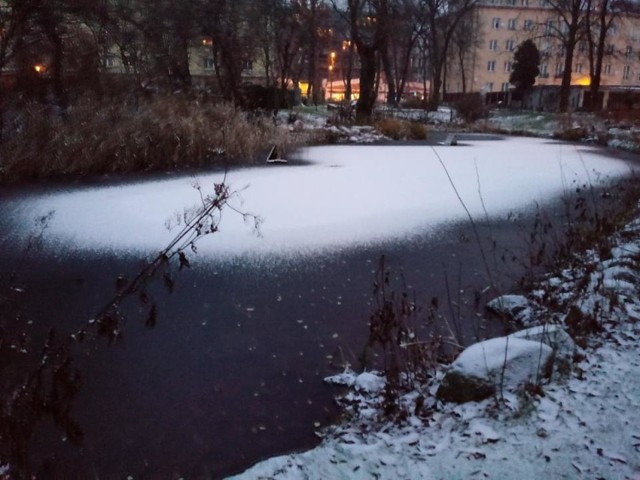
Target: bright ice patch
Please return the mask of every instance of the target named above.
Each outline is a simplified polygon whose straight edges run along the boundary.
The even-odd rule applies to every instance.
[[[572,181],[584,182],[596,172],[604,176],[618,176],[628,173],[629,166],[621,160],[606,158],[599,150],[532,138],[508,138],[501,140],[466,141],[457,147],[400,146],[333,146],[309,148],[300,155],[313,164],[306,166],[270,167],[233,170],[227,174],[227,183],[242,192],[233,204],[240,210],[258,215],[264,220],[259,238],[241,217],[227,208],[219,232],[199,243],[199,251],[204,254],[289,253],[313,253],[320,249],[388,241],[430,231],[438,224],[467,217],[435,153],[440,155],[463,199],[474,216],[484,217],[482,199],[490,215],[500,215],[558,195],[571,186]],[[29,197],[5,208],[12,213],[15,226],[24,236],[36,216],[56,211],[47,231],[48,240],[82,249],[101,249],[159,251],[174,235],[165,228],[165,221],[177,212],[198,204],[199,194],[192,186],[194,178],[184,177],[116,186],[86,188]],[[197,179],[204,192],[213,192],[213,184],[222,180],[223,174],[206,174]]]

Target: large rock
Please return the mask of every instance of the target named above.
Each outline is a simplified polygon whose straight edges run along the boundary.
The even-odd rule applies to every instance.
[[[525,329],[514,333],[509,336],[512,338],[517,338],[539,342],[541,342],[551,347],[554,351],[556,358],[561,358],[567,360],[571,360],[576,352],[577,354],[580,350],[571,337],[560,325],[554,324],[547,324]]]
[[[534,322],[533,310],[530,302],[526,297],[519,295],[503,295],[496,298],[487,303],[486,308],[490,311],[500,316],[501,318],[513,321],[521,325],[527,326]]]
[[[464,350],[452,364],[446,374],[437,392],[437,397],[442,400],[459,403],[482,400],[495,394],[501,385],[505,388],[510,389],[529,382],[538,382],[544,376],[548,376],[553,360],[553,349],[540,341],[534,341],[513,337],[501,337],[477,343]]]

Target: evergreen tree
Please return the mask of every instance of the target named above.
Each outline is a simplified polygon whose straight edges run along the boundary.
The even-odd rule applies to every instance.
[[[527,93],[535,83],[535,79],[539,74],[540,54],[538,49],[533,41],[529,39],[524,41],[518,46],[514,55],[514,62],[512,71],[509,80],[511,84],[515,86],[515,97],[521,100],[523,95]]]

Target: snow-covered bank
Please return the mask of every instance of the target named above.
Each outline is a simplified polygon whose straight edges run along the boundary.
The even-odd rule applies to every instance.
[[[611,121],[591,113],[581,113],[564,114],[525,112],[496,111],[487,119],[478,120],[471,129],[482,131],[491,131],[515,135],[528,135],[546,138],[561,138],[569,140],[601,145],[636,153],[640,151],[640,126],[631,122],[623,121]]]
[[[403,397],[409,417],[400,423],[385,420],[381,409],[384,380],[372,373],[357,375],[348,372],[338,378],[350,387],[346,405],[352,416],[345,423],[325,432],[321,446],[307,452],[283,456],[264,461],[234,479],[319,479],[419,478],[424,479],[511,478],[527,479],[548,478],[598,478],[640,480],[640,293],[638,277],[640,266],[640,220],[636,220],[617,236],[606,260],[593,250],[583,255],[580,267],[547,277],[530,296],[533,303],[543,289],[553,292],[557,304],[552,311],[537,305],[534,315],[539,323],[549,322],[559,312],[567,312],[573,307],[594,318],[604,330],[589,338],[585,354],[571,369],[543,386],[543,396],[533,396],[522,391],[505,392],[503,402],[492,399],[459,405],[436,402],[434,396],[444,373],[443,368],[430,383]],[[419,393],[426,396],[425,408],[415,409]]]

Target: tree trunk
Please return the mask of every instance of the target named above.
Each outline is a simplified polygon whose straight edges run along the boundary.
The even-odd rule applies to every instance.
[[[597,101],[601,83],[601,79],[602,67],[604,55],[606,38],[610,25],[607,21],[608,1],[605,0],[599,10],[599,32],[597,44],[595,46],[595,63],[594,60],[593,43],[590,37],[590,59],[592,63],[590,70],[590,98],[589,111],[599,111],[602,107]]]
[[[377,68],[376,48],[360,44],[357,47],[361,65],[360,74],[360,93],[356,108],[356,121],[359,123],[365,123],[369,121],[371,117],[376,98],[375,91],[375,87]]]
[[[563,75],[561,84],[560,93],[559,109],[561,113],[566,113],[569,107],[569,103],[571,90],[571,79],[573,59],[577,32],[577,26],[572,25],[570,28],[569,37],[566,46],[566,50]]]
[[[388,51],[388,46],[385,44],[381,50],[381,55],[382,65],[388,89],[387,94],[387,104],[395,106],[397,103],[396,87],[390,59]]]
[[[441,71],[441,66],[438,64],[434,64],[432,70],[431,89],[429,101],[429,110],[437,110],[440,100],[440,94],[442,78]]]

